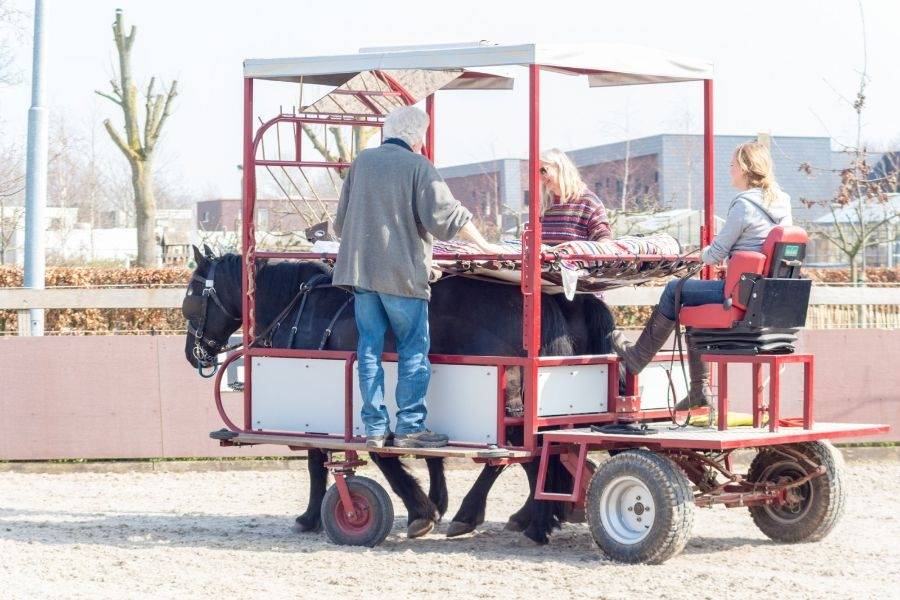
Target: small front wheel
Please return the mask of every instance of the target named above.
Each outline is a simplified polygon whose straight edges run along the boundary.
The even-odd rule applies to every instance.
[[[798,486],[785,489],[784,499],[772,504],[750,506],[749,510],[756,526],[772,540],[785,543],[812,542],[824,538],[834,527],[842,516],[846,499],[846,489],[843,460],[839,451],[828,441],[814,441],[789,446],[825,469],[824,473]],[[800,480],[812,469],[806,462],[777,451],[775,447],[761,449],[752,462],[747,477],[753,483],[785,484]]]
[[[322,502],[321,511],[322,524],[329,540],[336,544],[374,547],[382,542],[390,532],[393,525],[394,516],[392,503],[387,493],[381,485],[370,478],[358,476],[348,476],[346,482],[353,504],[352,510],[343,506],[337,486],[333,484],[327,491]]]
[[[663,456],[639,448],[619,453],[601,465],[590,481],[587,493],[587,518],[595,542],[606,555],[619,562],[661,564],[682,550],[690,534],[693,522],[693,495],[691,486],[684,473],[674,462]]]

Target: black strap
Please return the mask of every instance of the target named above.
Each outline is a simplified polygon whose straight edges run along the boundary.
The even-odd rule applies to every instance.
[[[323,350],[327,344],[336,323],[345,310],[354,300],[355,296],[350,293],[350,296],[338,310],[323,333],[323,336],[318,349]]]
[[[319,283],[329,278],[329,276],[321,273],[314,276],[307,282],[303,284],[302,297],[298,311],[292,325],[290,334],[286,348],[292,348],[293,340],[297,332],[302,315],[310,292],[317,287]]]

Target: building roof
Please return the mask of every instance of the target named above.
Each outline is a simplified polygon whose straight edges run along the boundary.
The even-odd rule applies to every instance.
[[[322,56],[259,59],[244,60],[244,77],[263,79],[340,86],[362,72],[412,70],[456,75],[434,89],[510,89],[513,80],[508,74],[484,68],[536,64],[547,70],[570,75],[587,76],[590,87],[702,80],[712,78],[713,68],[709,61],[686,57],[639,46],[598,42],[580,43],[531,43],[508,45],[495,45],[483,41],[470,44],[451,44],[361,49],[357,54]]]
[[[900,194],[889,194],[886,202],[882,203],[876,202],[869,202],[861,211],[865,220],[875,222],[887,219],[900,219]],[[829,212],[813,221],[818,225],[825,225],[837,223],[846,224],[857,223],[859,219],[859,200],[836,209],[833,214]]]

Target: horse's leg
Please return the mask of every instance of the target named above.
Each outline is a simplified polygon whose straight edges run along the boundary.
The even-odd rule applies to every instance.
[[[409,538],[419,537],[428,533],[433,527],[438,518],[438,510],[434,503],[426,496],[419,483],[407,470],[398,457],[371,453],[370,456],[372,460],[381,471],[392,489],[402,500],[408,512],[408,521],[407,534]]]
[[[538,460],[533,461],[521,464],[526,473],[528,480],[529,488],[529,492],[524,504],[519,510],[509,517],[505,529],[511,531],[522,532],[527,528],[532,518],[533,502],[533,495],[536,487]]]
[[[487,497],[491,488],[505,467],[485,464],[472,487],[463,500],[459,510],[453,518],[447,532],[447,537],[454,537],[474,531],[476,527],[484,522]]]
[[[310,477],[310,490],[308,507],[305,513],[296,518],[293,530],[297,532],[319,531],[321,527],[321,504],[326,491],[328,472],[324,465],[326,461],[326,454],[319,449],[308,449],[308,469]]]
[[[447,509],[448,503],[448,494],[445,476],[445,466],[443,457],[429,457],[425,459],[429,474],[429,490],[428,497],[438,510],[438,520],[442,518]]]
[[[529,481],[532,500],[532,510],[530,522],[523,532],[526,537],[539,544],[548,544],[549,536],[553,528],[560,528],[560,523],[558,515],[562,510],[562,504],[557,502],[533,500],[536,488],[538,461],[532,461],[529,471]],[[565,468],[557,456],[551,456],[548,462],[548,469],[545,484],[547,491],[559,491],[561,475],[560,470]],[[530,473],[533,468],[533,475]]]

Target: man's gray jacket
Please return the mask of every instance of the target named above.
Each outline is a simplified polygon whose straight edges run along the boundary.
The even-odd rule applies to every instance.
[[[395,144],[384,144],[360,153],[351,166],[344,182],[335,220],[335,231],[342,240],[333,275],[333,284],[349,288],[356,287],[399,296],[430,300],[429,273],[431,262],[433,237],[443,240],[451,240],[471,218],[471,213],[456,200],[435,167],[423,156]]]

